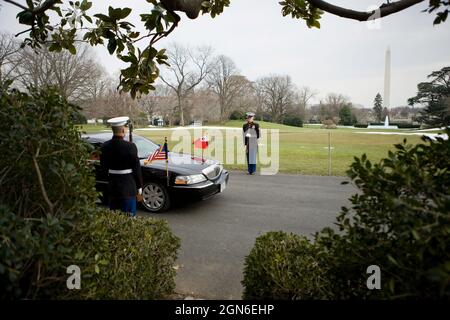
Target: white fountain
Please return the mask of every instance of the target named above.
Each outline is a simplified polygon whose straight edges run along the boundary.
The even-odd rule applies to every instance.
[[[389,122],[389,118],[387,115],[384,122],[384,125],[370,125],[366,128],[375,129],[398,129],[398,126],[396,125],[390,125]]]

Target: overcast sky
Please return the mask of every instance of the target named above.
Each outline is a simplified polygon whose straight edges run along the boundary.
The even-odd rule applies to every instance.
[[[322,29],[308,29],[303,20],[294,20],[289,17],[282,17],[279,0],[231,0],[231,6],[225,10],[223,14],[213,19],[206,15],[190,21],[183,13],[180,25],[168,39],[160,42],[159,46],[163,47],[173,41],[192,46],[203,45],[211,45],[217,54],[224,54],[233,59],[242,74],[253,80],[265,75],[272,74],[290,75],[297,86],[308,86],[319,92],[317,101],[329,93],[341,93],[348,96],[354,103],[371,107],[377,91],[383,95],[384,69],[384,60],[386,48],[391,46],[391,106],[405,105],[408,98],[416,94],[417,83],[426,80],[426,76],[433,71],[450,65],[450,21],[437,26],[433,26],[434,15],[420,12],[426,7],[427,1],[401,12],[382,19],[379,28],[369,28],[367,24],[341,18],[325,13],[321,21]],[[129,19],[140,26],[138,13],[148,11],[151,6],[144,0],[125,0],[105,1],[94,1],[93,13],[103,11],[110,5],[117,7],[128,6],[138,10]],[[0,27],[2,31],[16,32],[23,29],[15,20],[17,8],[0,0]],[[103,64],[111,74],[116,73],[122,65],[114,56],[109,56],[105,48],[99,48],[95,50]],[[381,2],[366,0],[330,0],[332,3],[354,9],[365,10],[370,6]]]

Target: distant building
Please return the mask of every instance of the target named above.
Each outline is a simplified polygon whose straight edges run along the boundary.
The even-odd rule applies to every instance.
[[[149,121],[151,126],[156,126],[161,127],[165,125],[164,120],[162,116],[158,115],[159,116],[155,116],[151,117],[150,121]]]
[[[98,123],[102,124],[103,122],[103,120],[101,119],[97,119],[93,118],[95,119],[88,119],[87,122],[89,124],[98,124]]]
[[[202,121],[200,120],[196,120],[193,122],[193,126],[196,127],[201,127],[202,125]]]
[[[315,115],[314,115],[309,119],[308,123],[311,124],[321,124],[321,122],[319,116]]]

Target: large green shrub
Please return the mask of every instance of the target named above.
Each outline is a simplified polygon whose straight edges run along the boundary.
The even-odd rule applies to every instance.
[[[301,117],[297,115],[287,115],[283,120],[283,124],[290,126],[301,127],[303,127],[303,121]]]
[[[39,92],[34,89],[28,94],[13,90],[9,91],[5,88],[0,88],[0,109],[0,203],[4,205],[1,228],[0,279],[2,297],[15,297],[28,298],[49,297],[54,294],[55,288],[66,276],[63,266],[67,264],[73,252],[72,241],[68,236],[76,223],[92,208],[97,195],[94,186],[94,179],[87,161],[89,149],[80,139],[80,135],[72,122],[78,113],[78,108],[68,103],[53,90]],[[17,229],[11,229],[9,225],[16,225]],[[12,258],[3,260],[7,256]]]
[[[318,252],[315,246],[309,242],[307,238],[292,234],[288,234],[280,231],[278,232],[270,232],[257,238],[255,244],[245,262],[243,286],[245,287],[244,294],[244,299],[308,299],[321,298],[325,297],[325,291],[327,286],[321,268],[319,268],[317,257]]]
[[[312,295],[299,295],[299,297],[340,299],[357,298],[393,299],[404,298],[450,298],[450,141],[439,138],[435,141],[423,137],[424,143],[413,146],[406,143],[395,145],[396,150],[376,164],[372,164],[365,155],[355,160],[347,174],[360,191],[351,197],[352,208],[344,207],[337,219],[338,230],[326,228],[316,234],[314,243],[309,246],[304,242],[286,241],[285,237],[272,237],[268,235],[258,239],[247,260],[244,275],[245,297],[258,298],[270,297],[283,299],[294,297],[284,292],[310,292]],[[367,268],[372,265],[380,266],[381,273],[381,289],[369,290],[367,286]],[[273,259],[286,244],[290,243],[288,251],[295,254],[283,255],[284,259]],[[260,254],[262,239],[271,238],[264,243],[264,255]],[[298,261],[312,264],[298,266]],[[314,265],[319,269],[311,273]],[[275,283],[284,289],[276,288]],[[297,277],[291,277],[297,272]],[[296,281],[302,276],[302,281]]]
[[[174,266],[179,246],[179,239],[173,235],[166,220],[144,218],[130,219],[127,215],[109,210],[100,210],[94,219],[86,220],[77,227],[76,238],[80,240],[77,245],[73,263],[81,268],[81,290],[74,290],[65,292],[70,297],[86,299],[155,299],[167,296],[172,293],[175,287],[174,278],[176,274]]]
[[[348,173],[351,179],[361,192],[351,197],[352,208],[344,208],[337,219],[338,233],[330,229],[324,230],[317,235],[317,244],[329,253],[327,264],[334,297],[338,298],[361,297],[386,298],[391,299],[404,297],[427,298],[450,297],[450,141],[439,138],[435,141],[423,137],[426,143],[413,146],[406,143],[395,145],[396,152],[389,152],[389,157],[374,165],[364,155],[360,158],[356,158]],[[369,265],[377,265],[381,268],[382,290],[367,290],[366,281],[367,277],[366,270]]]
[[[38,91],[31,89],[29,94],[0,87],[0,295],[1,299],[32,298],[153,298],[162,297],[173,289],[174,272],[172,267],[180,241],[171,234],[165,222],[148,219],[132,219],[106,210],[100,212],[95,203],[97,196],[92,168],[87,161],[91,148],[81,140],[80,134],[72,122],[79,114],[78,108],[68,103],[53,90]],[[66,286],[67,267],[74,264],[81,268],[82,290],[69,291]]]
[[[245,120],[245,113],[241,110],[235,110],[233,111],[232,111],[229,117],[230,120]]]

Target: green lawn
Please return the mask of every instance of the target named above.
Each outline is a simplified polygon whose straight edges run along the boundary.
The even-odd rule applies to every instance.
[[[77,126],[82,132],[91,133],[100,132],[103,130],[109,130],[111,129],[102,124],[96,124],[98,125],[90,124],[85,124],[83,125],[77,125]]]
[[[388,131],[386,130],[360,129],[351,129],[343,128],[327,130],[311,126],[303,128],[299,128],[270,123],[260,122],[261,128],[268,129],[278,129],[280,141],[280,172],[284,172],[317,175],[328,175],[328,132],[331,132],[332,156],[332,175],[343,176],[353,160],[354,156],[361,156],[364,152],[374,163],[387,156],[388,150],[392,150],[394,144],[399,143],[406,137],[409,143],[420,143],[420,136],[362,134],[358,132]],[[171,141],[172,130],[141,131],[137,130],[137,134],[147,137],[157,143],[164,143],[164,137],[168,137],[169,149],[178,141]],[[89,133],[108,129],[104,126],[84,125],[80,129]],[[242,127],[242,121],[230,121],[224,124],[216,125],[228,127]],[[225,165],[230,169],[244,169],[244,165]],[[402,130],[388,130],[406,133],[414,131]],[[270,138],[267,145],[270,153]],[[196,149],[196,154],[201,155],[200,151]]]

